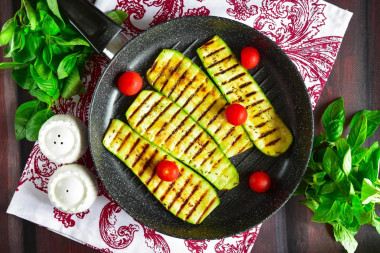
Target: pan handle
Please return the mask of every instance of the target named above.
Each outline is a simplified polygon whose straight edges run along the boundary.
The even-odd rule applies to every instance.
[[[73,26],[78,30],[98,53],[105,53],[110,59],[127,43],[127,39],[121,32],[122,28],[87,0],[57,0],[60,8]]]

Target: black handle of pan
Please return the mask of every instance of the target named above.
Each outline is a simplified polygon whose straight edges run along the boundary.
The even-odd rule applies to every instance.
[[[84,36],[91,45],[98,53],[102,53],[107,46],[120,32],[122,28],[87,0],[58,0],[58,2],[60,9],[65,15],[76,29]]]

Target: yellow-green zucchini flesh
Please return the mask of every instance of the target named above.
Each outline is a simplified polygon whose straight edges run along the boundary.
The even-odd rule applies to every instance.
[[[121,121],[113,119],[103,139],[103,145],[112,153],[125,163],[149,190],[164,206],[168,210],[176,216],[185,221],[194,224],[199,224],[219,205],[220,201],[214,188],[205,180],[192,170],[175,159],[159,148],[153,145],[133,131],[130,127]],[[174,161],[179,169],[179,175],[177,179],[171,182],[161,180],[156,173],[156,167],[159,162],[165,160]]]
[[[244,106],[247,110],[248,114],[248,118],[243,125],[246,129],[250,137],[258,149],[270,156],[277,156],[283,154],[289,147],[293,141],[293,137],[291,132],[278,115],[272,105],[258,85],[248,72],[239,62],[225,42],[218,36],[214,37],[196,50],[204,66],[207,70],[209,74],[227,99],[229,103],[238,103]]]
[[[224,111],[228,103],[220,92],[204,72],[193,62],[178,51],[170,49],[164,49],[156,59],[152,66],[147,72],[146,76],[149,83],[153,88],[163,94],[178,105],[198,123],[215,140],[227,157],[231,157],[240,153],[252,147],[252,142],[242,126],[234,126],[228,123],[225,119]]]
[[[210,136],[187,114],[176,104],[161,94],[154,91],[145,90],[141,92],[132,104],[127,111],[126,116],[130,126],[138,133],[154,144],[160,147],[199,173],[220,190],[229,190],[236,186],[239,182],[239,175],[233,165]]]

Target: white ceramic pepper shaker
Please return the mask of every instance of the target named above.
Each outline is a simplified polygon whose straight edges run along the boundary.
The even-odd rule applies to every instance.
[[[98,190],[96,178],[85,166],[77,164],[71,164],[69,165],[65,165],[57,169],[54,174],[50,177],[48,185],[48,196],[51,203],[57,208],[63,212],[68,213],[77,213],[82,212],[90,208],[90,207],[94,202],[97,196]]]
[[[58,114],[53,116],[43,124],[40,130],[38,139],[40,148],[43,154],[51,161],[58,163],[71,163],[76,161],[84,154],[88,147],[88,143],[87,128],[81,120],[71,115]]]

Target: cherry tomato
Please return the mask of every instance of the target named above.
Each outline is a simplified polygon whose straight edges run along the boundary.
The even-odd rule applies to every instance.
[[[158,176],[161,180],[168,181],[172,181],[176,179],[178,177],[179,171],[178,167],[175,162],[165,160],[160,162],[159,163],[156,168],[156,172]]]
[[[248,115],[246,110],[245,107],[239,104],[231,104],[226,108],[225,113],[226,118],[229,123],[236,126],[241,125],[246,121]]]
[[[256,192],[261,193],[265,192],[269,189],[271,181],[270,178],[267,173],[261,171],[257,171],[252,174],[249,179],[249,184],[252,190]]]
[[[260,56],[258,50],[252,47],[245,47],[241,52],[241,63],[246,69],[250,69],[256,67],[258,64],[260,60]]]
[[[130,96],[134,95],[139,92],[142,87],[143,81],[141,77],[138,73],[131,71],[129,71],[122,74],[118,81],[118,87],[120,91],[124,94],[128,96]]]

